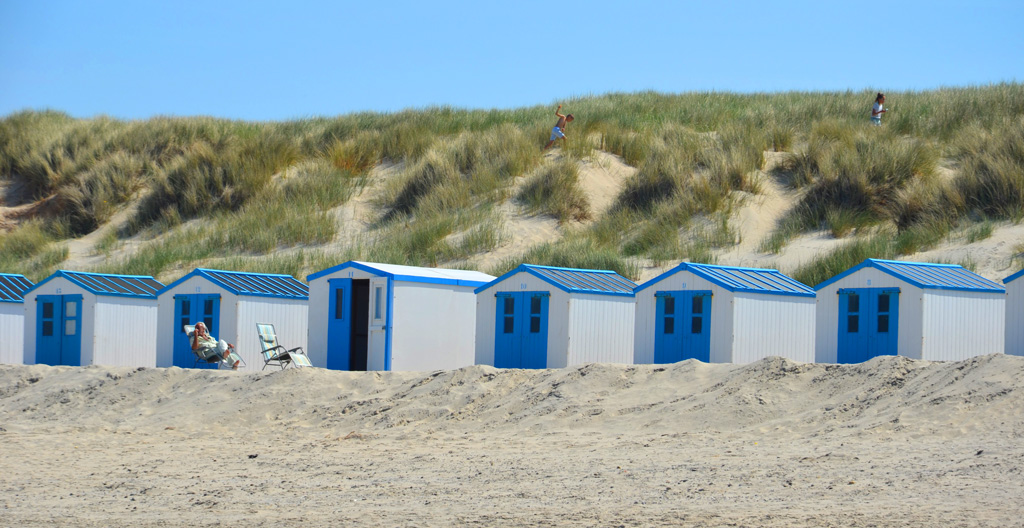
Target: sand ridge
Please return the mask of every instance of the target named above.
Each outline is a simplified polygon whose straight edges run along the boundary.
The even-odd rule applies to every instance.
[[[950,364],[884,356],[859,365],[817,365],[770,358],[748,365],[710,365],[692,361],[669,365],[590,364],[572,368],[532,371],[475,367],[427,373],[352,373],[310,369],[255,373],[98,367],[0,366],[0,444],[10,456],[0,457],[0,524],[23,526],[196,525],[307,526],[450,525],[839,526],[868,525],[939,526],[1003,526],[1017,524],[1024,480],[1016,477],[1024,465],[1024,358],[996,354]]]

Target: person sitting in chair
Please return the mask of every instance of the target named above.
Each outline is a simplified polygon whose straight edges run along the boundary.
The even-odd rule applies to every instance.
[[[227,343],[223,340],[218,340],[209,335],[208,330],[203,322],[198,322],[195,326],[191,341],[191,348],[195,351],[204,359],[208,361],[216,355],[217,361],[228,362],[230,355],[234,349],[233,345]],[[241,360],[236,360],[232,365],[233,370],[237,370]]]

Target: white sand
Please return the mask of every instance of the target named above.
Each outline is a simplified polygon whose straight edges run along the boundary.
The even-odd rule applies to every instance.
[[[956,363],[933,363],[888,357],[853,366],[801,364],[773,357],[747,366],[701,364],[693,361],[664,366],[589,365],[562,370],[524,371],[476,367],[437,373],[346,373],[312,369],[262,373],[89,367],[0,366],[0,526],[563,526],[1019,526],[1024,487],[1024,358],[997,355]]]

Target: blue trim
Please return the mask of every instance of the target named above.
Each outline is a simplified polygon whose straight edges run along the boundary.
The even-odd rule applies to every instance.
[[[387,310],[385,324],[385,371],[392,371],[392,354],[393,320],[394,280],[389,278],[387,282],[386,299],[387,297]]]
[[[385,277],[397,281],[475,287],[481,286],[489,283],[482,281],[477,281],[461,279],[452,279],[433,277],[424,277],[412,275],[399,275],[366,265],[356,261],[349,261],[309,275],[305,278],[308,283],[321,277],[349,268],[357,269],[371,274],[378,277]]]
[[[1003,279],[1002,281],[1005,285],[1020,277],[1024,276],[1024,269],[1021,270]]]
[[[196,268],[191,272],[158,291],[155,295],[160,296],[192,277],[201,277],[239,296],[277,298],[308,300],[308,287],[290,275],[280,274],[267,274]],[[251,290],[242,289],[236,284],[232,284],[217,275],[219,274],[232,277],[247,287],[255,288]]]
[[[125,275],[119,275],[96,273],[88,273],[59,270],[27,290],[24,295],[26,295],[52,280],[61,277],[95,295],[149,299],[157,299],[156,292],[163,289],[164,285],[151,276]],[[150,280],[160,285],[160,289],[154,288],[152,294],[139,294],[128,292],[119,292],[97,289],[97,284],[101,284],[96,279],[97,277],[127,280]]]
[[[607,270],[591,270],[522,264],[492,281],[481,286],[473,291],[478,294],[503,281],[509,277],[522,272],[528,273],[557,288],[570,294],[576,293],[627,297],[631,298],[635,296],[632,290],[628,291],[609,291],[577,287],[571,287],[561,283],[537,270],[546,270],[556,272],[579,273],[606,275],[617,278],[613,281],[599,282],[603,287],[628,287],[624,284],[617,284],[623,281],[629,284],[636,284],[613,271]],[[565,275],[563,279],[574,284],[587,285],[588,277],[575,277],[571,275]],[[593,281],[600,281],[605,277],[594,277]]]
[[[946,264],[923,263],[875,259],[866,259],[865,261],[817,285],[814,289],[818,291],[862,269],[870,267],[922,289],[929,289],[953,291],[966,291],[996,293],[1005,293],[1005,288],[958,265]],[[937,270],[954,271],[960,276],[942,276]],[[921,281],[919,275],[936,281],[934,283],[926,283]],[[973,286],[964,286],[967,284],[992,285],[987,287]],[[918,276],[907,273],[911,268]],[[902,273],[899,268],[907,268]]]
[[[731,292],[804,297],[814,298],[817,294],[808,286],[774,269],[724,266],[683,262],[678,265],[650,280],[636,287],[633,293],[637,293],[681,271],[688,271]],[[767,284],[781,289],[759,288],[743,286],[743,282],[753,282]],[[742,278],[735,278],[733,274],[743,274]],[[717,271],[725,277],[719,276],[711,271]]]

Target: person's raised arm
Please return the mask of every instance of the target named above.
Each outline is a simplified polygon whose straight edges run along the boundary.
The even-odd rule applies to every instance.
[[[558,116],[559,118],[566,117],[558,111],[561,109],[562,105],[558,105],[558,107],[556,110],[556,116]]]

